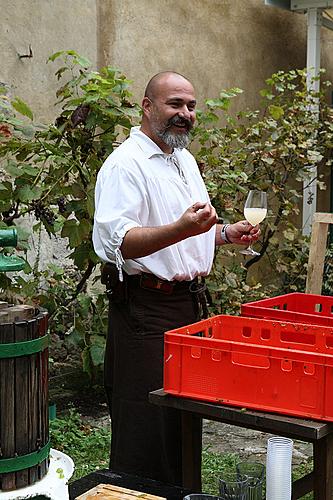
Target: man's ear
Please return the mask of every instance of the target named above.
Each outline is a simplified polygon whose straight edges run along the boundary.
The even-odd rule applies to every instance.
[[[151,112],[152,103],[150,99],[148,97],[144,97],[142,103],[142,107],[143,113],[147,116],[149,116]]]

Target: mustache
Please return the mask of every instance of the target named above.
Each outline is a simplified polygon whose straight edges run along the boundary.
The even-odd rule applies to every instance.
[[[168,120],[166,127],[166,129],[170,128],[173,125],[180,126],[184,126],[186,127],[188,131],[192,129],[193,125],[191,121],[189,119],[185,118],[181,118],[177,116],[174,116]]]

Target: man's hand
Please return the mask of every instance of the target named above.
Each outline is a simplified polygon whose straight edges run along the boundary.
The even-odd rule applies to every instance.
[[[134,227],[127,232],[120,248],[124,259],[130,259],[142,257],[149,255],[164,248],[179,242],[186,238],[204,233],[217,223],[217,217],[215,209],[208,203],[197,202],[186,210],[180,218],[174,222],[166,225],[154,227]]]
[[[196,202],[195,204],[188,208],[176,223],[179,229],[179,234],[182,235],[182,239],[204,233],[211,229],[212,226],[216,224],[218,219],[215,209],[208,203]]]
[[[230,243],[244,245],[248,245],[254,242],[259,238],[260,234],[260,230],[259,225],[253,226],[245,220],[239,221],[233,224],[228,225],[226,232],[227,237]],[[220,244],[222,243],[220,236],[221,225],[217,225],[217,243]],[[221,241],[221,243],[218,242]]]

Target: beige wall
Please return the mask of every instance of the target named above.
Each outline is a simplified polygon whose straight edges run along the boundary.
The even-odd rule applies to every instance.
[[[1,21],[0,42],[1,63],[0,70],[0,81],[11,85],[13,93],[21,96],[29,103],[40,119],[50,120],[54,115],[55,91],[58,85],[54,75],[57,65],[53,63],[45,64],[49,55],[61,49],[73,49],[87,57],[98,67],[108,64],[118,67],[134,82],[132,87],[136,100],[140,100],[147,80],[158,71],[172,69],[185,74],[194,83],[200,104],[205,97],[216,97],[221,89],[237,85],[246,91],[238,101],[240,106],[244,105],[255,106],[258,102],[258,91],[263,85],[264,80],[275,70],[306,66],[306,16],[265,6],[263,0],[37,0],[0,0]],[[329,69],[328,76],[333,79],[333,33],[322,27],[322,66]],[[34,57],[19,59],[18,54],[28,54],[30,44]]]
[[[12,94],[21,96],[31,107],[40,121],[51,121],[55,115],[55,94],[58,84],[54,76],[58,63],[45,63],[50,54],[63,49],[73,49],[90,59],[96,68],[108,64],[118,67],[134,82],[132,88],[136,100],[140,101],[147,79],[160,70],[173,69],[186,75],[194,83],[200,107],[204,98],[216,97],[221,89],[236,86],[244,89],[244,93],[236,102],[239,107],[258,105],[258,91],[263,87],[264,79],[279,69],[302,68],[306,65],[306,16],[285,11],[264,5],[263,0],[0,0],[0,51],[1,55],[0,82],[10,85]],[[327,77],[333,80],[333,32],[322,27],[322,66],[328,69]],[[30,44],[34,57],[20,59],[17,54],[28,54]],[[322,199],[327,207],[327,195],[321,194],[319,204],[322,211]]]
[[[235,86],[242,88],[245,92],[239,104],[256,105],[258,101],[257,94],[266,78],[279,69],[302,68],[306,66],[306,19],[305,15],[285,11],[264,5],[264,0],[98,0],[99,18],[99,65],[112,64],[122,69],[129,78],[134,80],[133,88],[137,99],[140,99],[147,79],[158,71],[169,69],[173,69],[184,74],[194,83],[198,99],[217,96],[220,89]],[[322,33],[323,46],[322,51],[322,64],[330,69],[333,77],[333,54],[331,49],[333,42],[333,33],[323,28]]]
[[[55,93],[58,84],[54,75],[57,67],[56,63],[46,63],[49,56],[58,50],[73,49],[86,56],[96,65],[97,45],[97,27],[96,0],[0,0],[0,10],[1,14],[0,25],[0,52],[1,56],[0,81],[10,85],[13,95],[18,95],[29,104],[39,120],[51,120],[54,116],[55,112],[53,104],[56,100]],[[33,57],[20,59],[17,54],[29,54],[29,45],[31,45]]]

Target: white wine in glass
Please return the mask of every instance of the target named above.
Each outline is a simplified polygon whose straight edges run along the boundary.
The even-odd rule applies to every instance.
[[[267,214],[267,196],[266,192],[257,190],[251,190],[248,194],[245,204],[244,209],[244,215],[247,221],[253,226],[257,225],[264,220]],[[250,255],[257,256],[261,254],[253,250],[251,244],[245,249],[239,252],[246,255]]]

